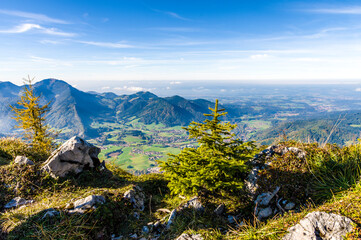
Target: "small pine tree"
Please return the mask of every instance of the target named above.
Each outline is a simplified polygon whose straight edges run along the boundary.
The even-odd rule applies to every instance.
[[[202,123],[192,122],[187,128],[183,128],[189,132],[189,138],[195,139],[199,144],[199,148],[185,148],[177,155],[170,154],[170,158],[165,162],[161,162],[161,168],[165,171],[165,175],[169,180],[168,186],[173,194],[182,194],[186,195],[197,194],[201,191],[206,191],[212,193],[221,193],[225,191],[230,192],[242,189],[244,180],[249,167],[245,163],[250,160],[253,155],[255,147],[252,142],[245,142],[235,138],[235,136],[231,131],[236,128],[236,124],[230,124],[229,122],[223,123],[219,118],[227,114],[224,109],[218,109],[218,100],[216,100],[214,109],[210,108],[212,114],[203,114],[214,118],[210,120],[206,120]]]
[[[49,102],[43,106],[40,106],[40,96],[35,95],[32,83],[33,79],[27,78],[29,79],[24,79],[24,89],[20,100],[16,104],[15,106],[10,106],[15,116],[13,117],[17,122],[16,128],[22,129],[24,133],[24,138],[28,140],[32,148],[38,151],[45,152],[50,152],[53,147],[53,137],[52,137],[48,127],[45,123],[45,115],[49,110]]]

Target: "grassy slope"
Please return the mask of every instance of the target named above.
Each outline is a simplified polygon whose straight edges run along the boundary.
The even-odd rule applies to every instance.
[[[131,175],[116,167],[109,165],[114,176],[106,172],[96,171],[89,171],[81,174],[56,181],[38,171],[40,165],[21,167],[11,164],[11,160],[15,155],[22,154],[29,155],[35,161],[43,156],[30,151],[24,143],[14,140],[0,140],[0,158],[3,164],[0,168],[0,207],[17,195],[29,199],[34,199],[35,203],[26,207],[0,213],[0,224],[2,231],[8,233],[8,239],[108,239],[113,234],[126,236],[131,233],[141,234],[142,227],[148,223],[164,217],[166,213],[157,212],[156,209],[163,208],[174,209],[184,200],[176,196],[171,196],[162,175],[145,175],[138,177]],[[361,230],[361,212],[361,185],[354,181],[344,180],[341,185],[330,185],[329,180],[324,176],[323,181],[332,189],[336,190],[341,186],[345,186],[334,195],[320,191],[316,194],[324,196],[326,201],[306,204],[299,212],[291,212],[262,223],[253,221],[253,218],[247,218],[252,210],[247,202],[240,196],[225,196],[208,199],[206,211],[202,216],[186,211],[169,231],[164,232],[160,239],[173,239],[184,231],[199,232],[207,239],[279,239],[286,233],[287,228],[295,224],[309,212],[317,210],[342,214],[352,219],[356,224],[354,231],[347,238],[356,240]],[[356,164],[355,159],[359,159],[360,147],[338,149],[330,147],[327,151],[312,145],[288,143],[314,151],[309,157],[308,164],[313,168],[313,173],[320,177],[324,175],[324,166],[333,163],[333,175],[337,176],[340,170],[336,166],[342,165],[342,170],[352,165],[344,164],[347,159],[353,159],[352,164]],[[45,209],[55,208],[61,212],[65,209],[67,203],[91,194],[100,194],[106,197],[107,202],[96,210],[83,215],[67,215],[63,213],[52,219],[41,219]],[[135,184],[140,185],[146,193],[146,207],[139,221],[132,216],[134,210],[130,204],[122,198],[124,192]],[[228,225],[224,217],[217,217],[212,213],[215,207],[221,202],[225,203],[228,210],[227,214],[241,214],[245,219],[246,225],[240,227]],[[281,168],[295,161],[293,157],[288,155],[282,159],[275,160],[274,167]],[[288,168],[283,170],[291,171],[302,170],[305,165],[300,164],[297,168]],[[322,161],[315,161],[320,155],[324,156]],[[359,173],[353,172],[355,178],[359,179]],[[227,228],[228,234],[223,233]],[[340,176],[334,180],[341,180]],[[161,150],[156,148],[151,150]],[[20,185],[16,186],[17,181]]]

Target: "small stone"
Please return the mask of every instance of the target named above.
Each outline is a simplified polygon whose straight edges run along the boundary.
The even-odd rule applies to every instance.
[[[50,208],[45,210],[44,209],[45,213],[42,218],[42,219],[51,218],[52,218],[60,214],[59,212],[52,208]]]
[[[261,208],[258,213],[257,216],[260,219],[267,218],[272,215],[272,211],[273,212],[271,207],[266,207],[268,208]]]
[[[4,206],[5,209],[16,208],[22,206],[28,205],[29,204],[34,203],[34,200],[26,200],[20,197],[16,197],[14,198]]]
[[[87,197],[82,199],[80,199],[78,200],[73,203],[74,209],[69,211],[69,213],[83,213],[88,210],[93,209],[95,209],[97,204],[103,204],[105,203],[105,199],[103,196],[99,195],[91,195]]]
[[[17,156],[14,161],[15,164],[22,165],[34,165],[34,162],[28,159],[27,157],[23,156]]]
[[[280,187],[276,187],[276,188],[272,193],[268,192],[267,193],[263,193],[257,196],[257,199],[255,201],[256,204],[264,206],[268,206],[270,202],[280,189]]]
[[[295,203],[291,202],[290,202],[284,206],[285,211],[286,210],[290,210],[294,208],[295,207]]]
[[[204,207],[198,197],[193,197],[195,198],[190,199],[187,203],[183,205],[183,208],[192,208],[197,211],[199,212],[203,212],[205,208]]]

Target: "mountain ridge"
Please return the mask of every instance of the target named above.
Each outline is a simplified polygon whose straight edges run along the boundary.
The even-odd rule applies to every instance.
[[[203,113],[208,111],[208,108],[214,104],[204,99],[198,100],[188,100],[179,96],[168,97],[162,98],[148,91],[143,91],[128,95],[118,95],[112,92],[102,93],[85,92],[77,89],[64,81],[51,78],[39,81],[33,84],[35,93],[41,97],[40,99],[41,105],[50,102],[50,110],[46,117],[48,124],[53,128],[64,130],[62,134],[63,137],[68,137],[75,134],[84,137],[95,137],[100,134],[91,126],[93,122],[118,122],[127,118],[136,117],[146,124],[157,123],[162,123],[168,126],[183,125],[189,124],[192,121],[200,121],[204,119]],[[8,134],[14,131],[13,126],[15,125],[9,105],[14,105],[20,98],[21,91],[24,86],[18,86],[10,82],[0,82],[0,109],[3,111],[0,114],[0,133]]]

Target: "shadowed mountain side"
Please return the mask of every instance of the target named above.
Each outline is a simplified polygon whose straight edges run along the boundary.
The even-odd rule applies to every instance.
[[[54,79],[46,79],[34,84],[34,89],[36,94],[41,96],[41,104],[45,104],[51,100],[50,110],[46,117],[50,126],[58,129],[62,129],[61,137],[65,138],[75,135],[91,137],[95,137],[99,135],[98,130],[91,127],[92,122],[114,122],[131,117],[139,118],[143,122],[147,124],[156,123],[162,123],[167,126],[186,125],[193,121],[200,121],[204,120],[203,112],[210,112],[208,108],[212,106],[212,102],[202,99],[192,100],[188,100],[178,96],[162,98],[155,95],[149,92],[140,92],[129,95],[123,95],[119,96],[113,93],[104,93],[100,94],[80,91],[63,81]],[[19,97],[21,92],[22,86],[17,86],[8,82],[0,82],[0,120],[0,133],[12,133],[15,123],[11,118],[12,114],[9,104],[15,104]]]

